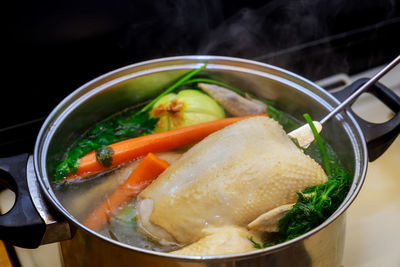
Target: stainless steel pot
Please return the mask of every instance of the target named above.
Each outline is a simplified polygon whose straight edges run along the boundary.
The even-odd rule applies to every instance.
[[[333,146],[343,164],[353,175],[353,183],[345,200],[336,212],[320,226],[299,237],[284,243],[255,251],[231,255],[209,256],[195,256],[173,255],[129,246],[107,238],[85,227],[68,212],[58,199],[51,182],[54,171],[54,160],[64,152],[71,143],[95,122],[99,121],[111,114],[144,101],[158,94],[174,80],[191,70],[200,67],[203,63],[207,63],[207,75],[246,90],[260,97],[275,100],[279,108],[301,119],[301,114],[307,112],[317,121],[336,106],[364,81],[359,81],[338,94],[339,100],[315,84],[288,71],[269,65],[242,59],[212,56],[185,56],[148,61],[128,66],[108,73],[82,86],[62,101],[47,118],[38,136],[33,156],[24,155],[0,160],[0,169],[9,173],[0,179],[17,192],[16,204],[7,214],[0,216],[0,238],[19,246],[32,248],[46,243],[64,240],[61,244],[65,266],[267,266],[340,266],[343,254],[345,229],[345,211],[357,195],[364,181],[369,157],[370,162],[382,154],[400,132],[400,99],[388,89],[378,84],[370,91],[397,114],[390,120],[382,124],[372,124],[364,121],[353,114],[350,109],[338,115],[324,125],[323,135]]]

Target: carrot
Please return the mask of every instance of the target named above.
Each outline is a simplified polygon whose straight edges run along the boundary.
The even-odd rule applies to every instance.
[[[254,116],[265,115],[264,114],[226,118],[188,126],[164,132],[147,135],[126,140],[109,145],[113,149],[112,162],[111,166],[108,168],[112,168],[135,159],[150,152],[156,153],[170,150],[190,144],[200,140],[212,133],[238,121]],[[64,182],[68,181],[72,181],[76,179],[83,179],[88,176],[108,169],[100,164],[96,159],[95,151],[93,151],[79,159],[79,166],[75,174],[63,179]]]
[[[159,158],[152,153],[148,153],[143,159],[123,184],[119,187],[99,206],[93,211],[83,223],[86,226],[93,230],[99,230],[102,226],[106,224],[111,216],[115,216],[118,212],[120,206],[124,204],[132,198],[136,196],[161,173],[169,166],[168,162]]]

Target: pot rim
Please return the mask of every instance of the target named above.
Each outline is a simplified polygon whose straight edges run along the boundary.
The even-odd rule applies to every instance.
[[[318,85],[301,76],[284,69],[268,64],[246,59],[222,56],[204,55],[187,55],[185,56],[179,56],[154,59],[128,65],[109,72],[95,78],[79,87],[60,102],[52,111],[48,116],[42,126],[37,137],[34,152],[34,165],[36,177],[46,197],[54,207],[66,217],[72,223],[79,228],[117,246],[122,247],[137,252],[165,258],[170,260],[191,261],[212,261],[245,259],[255,256],[260,256],[273,253],[288,247],[315,234],[330,224],[344,213],[357,196],[364,182],[368,163],[366,143],[362,132],[355,119],[350,113],[346,112],[346,120],[341,114],[335,115],[346,123],[342,124],[348,127],[347,131],[357,135],[360,140],[360,147],[362,158],[358,159],[362,162],[362,167],[358,170],[360,163],[356,163],[356,168],[354,176],[359,173],[358,183],[355,183],[353,178],[352,185],[345,199],[338,209],[326,220],[320,225],[300,236],[282,243],[254,251],[233,254],[201,256],[185,255],[177,255],[164,252],[158,252],[136,247],[110,239],[86,227],[71,215],[58,200],[54,194],[48,180],[44,178],[40,171],[41,165],[45,165],[43,158],[42,147],[47,147],[49,143],[48,136],[54,130],[57,121],[62,114],[72,109],[77,105],[68,105],[73,99],[84,93],[85,89],[98,83],[108,77],[128,70],[134,68],[142,67],[150,64],[183,61],[175,65],[194,64],[202,65],[210,61],[215,60],[240,63],[251,65],[274,70],[294,78],[315,88],[326,97],[337,105],[341,104],[337,99]],[[111,82],[116,82],[119,77],[111,79]],[[329,110],[333,110],[335,106],[329,105]],[[349,122],[351,123],[354,129],[350,129]],[[98,84],[96,88],[100,86],[105,84]],[[72,103],[77,103],[75,99]]]

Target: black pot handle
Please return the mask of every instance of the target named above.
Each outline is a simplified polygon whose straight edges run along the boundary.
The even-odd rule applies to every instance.
[[[0,216],[0,239],[14,245],[26,248],[37,248],[40,244],[46,229],[46,225],[36,209],[30,195],[27,180],[27,166],[28,154],[22,154],[16,156],[0,159],[0,183],[11,189],[15,193],[16,197],[14,206],[6,213]]]
[[[351,113],[356,119],[358,124],[362,130],[367,143],[369,161],[372,162],[384,153],[399,134],[400,130],[400,98],[394,93],[382,84],[377,82],[366,91],[371,93],[395,113],[394,117],[383,123],[371,123],[361,118],[352,111],[351,107],[347,107],[347,111]],[[369,80],[366,78],[361,78],[342,90],[333,94],[338,100],[342,102],[361,86]]]

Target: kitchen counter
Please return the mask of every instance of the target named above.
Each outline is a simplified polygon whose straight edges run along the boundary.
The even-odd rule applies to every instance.
[[[347,220],[345,249],[343,267],[376,267],[380,266],[391,267],[396,267],[400,266],[400,138],[398,137],[387,152],[375,161],[369,164],[368,170],[365,182],[359,194],[354,202],[349,208],[347,212]]]
[[[379,266],[392,267],[396,267],[400,266],[400,137],[398,137],[385,153],[374,162],[369,163],[365,182],[359,194],[347,211],[347,224],[346,231],[345,250],[343,264],[344,267],[375,267]],[[362,117],[376,123],[384,122],[394,115],[391,111],[370,95],[364,93],[356,102],[353,106],[353,110]],[[382,79],[382,82],[391,88],[396,94],[400,96],[400,66],[396,66],[391,72]],[[361,74],[360,76],[368,77],[377,72],[377,69],[368,74]]]

